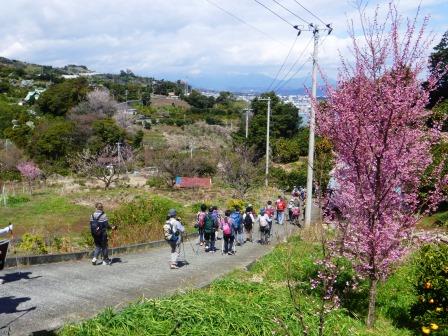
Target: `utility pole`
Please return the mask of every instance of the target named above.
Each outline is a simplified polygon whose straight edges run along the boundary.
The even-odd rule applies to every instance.
[[[126,166],[123,158],[121,152],[121,147],[122,143],[120,142],[115,143],[117,144],[117,154],[118,162],[118,166],[120,166],[121,161],[125,167],[126,171],[126,175],[128,173],[127,168],[127,166]]]
[[[308,158],[307,171],[307,190],[305,216],[305,227],[309,227],[311,223],[312,201],[313,178],[314,160],[314,153],[315,131],[315,113],[314,102],[316,98],[317,76],[317,61],[318,53],[319,35],[319,31],[317,27],[314,27],[313,33],[314,37],[313,63],[312,74],[312,87],[311,96],[312,102],[311,109],[310,122]]]
[[[257,100],[262,101],[267,101],[267,121],[266,142],[266,158],[265,179],[265,186],[268,187],[269,164],[269,160],[270,152],[269,148],[270,130],[270,121],[271,105],[270,107],[271,98],[269,97],[267,98],[260,98]]]
[[[327,31],[329,35],[333,30],[330,24],[327,24],[325,29],[320,29],[316,24],[310,24],[310,31],[312,31],[314,38],[313,63],[312,74],[312,86],[311,97],[312,103],[311,107],[310,120],[309,145],[308,153],[307,176],[307,187],[306,185],[307,193],[306,199],[305,220],[305,227],[309,227],[311,223],[313,182],[314,160],[315,132],[315,108],[317,89],[317,74],[318,58],[319,36],[320,30]],[[294,26],[300,33],[301,31],[298,26]]]
[[[245,114],[245,138],[248,139],[248,129],[249,117],[249,113],[253,112],[252,111],[251,109],[247,108],[245,110],[244,108]]]
[[[126,113],[128,109],[128,91],[126,88],[125,92],[126,104]]]

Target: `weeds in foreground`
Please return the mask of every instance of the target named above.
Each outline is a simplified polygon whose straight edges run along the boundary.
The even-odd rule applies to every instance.
[[[263,258],[248,271],[238,270],[220,280],[215,281],[207,288],[159,299],[143,300],[133,304],[119,312],[108,309],[93,319],[80,324],[66,326],[59,334],[63,336],[82,335],[214,335],[304,335],[303,325],[308,326],[308,336],[319,335],[320,317],[318,313],[322,303],[318,295],[313,294],[310,287],[310,279],[316,271],[314,260],[321,256],[320,245],[301,240],[293,236],[288,243],[280,244],[274,251]],[[411,331],[404,328],[398,328],[393,325],[393,321],[386,319],[383,314],[379,316],[377,330],[367,330],[363,321],[349,314],[347,309],[342,308],[329,311],[325,318],[325,327],[322,331],[322,335],[412,335]],[[400,283],[396,283],[384,293],[382,304],[386,305],[392,293],[400,292]],[[294,288],[300,300],[302,318],[291,300],[290,288]],[[285,266],[290,259],[289,271]]]

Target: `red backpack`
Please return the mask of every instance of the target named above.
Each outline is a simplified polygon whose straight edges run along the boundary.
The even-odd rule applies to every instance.
[[[284,211],[286,207],[286,202],[285,204],[284,200],[282,200],[278,202],[277,206],[277,210],[282,211]]]

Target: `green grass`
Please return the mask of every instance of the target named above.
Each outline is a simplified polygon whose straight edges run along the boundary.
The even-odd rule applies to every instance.
[[[167,144],[165,137],[160,133],[157,131],[152,130],[150,131],[145,131],[143,140],[143,144],[148,146],[156,150],[159,149],[165,148]]]
[[[72,202],[69,196],[60,196],[50,191],[42,193],[39,193],[31,196],[25,195],[30,201],[13,203],[6,207],[0,207],[0,227],[6,226],[10,222],[14,224],[16,233],[20,235],[26,232],[36,231],[37,232],[56,232],[75,233],[80,231],[82,227],[86,225],[87,221],[92,209],[88,207],[75,204]]]
[[[214,335],[302,335],[302,329],[290,297],[286,280],[289,276],[297,286],[298,296],[310,334],[318,335],[318,317],[316,313],[319,306],[319,298],[309,292],[309,275],[314,271],[313,260],[319,256],[319,249],[314,245],[295,238],[290,243],[281,245],[257,263],[248,271],[238,270],[223,278],[215,281],[207,288],[159,299],[146,299],[135,303],[120,311],[107,309],[95,318],[79,324],[68,325],[58,333],[63,336],[74,335]],[[355,317],[344,309],[334,310],[327,316],[324,335],[412,335],[411,330],[399,327],[399,323],[391,319],[395,308],[408,309],[412,294],[406,294],[409,289],[406,278],[413,272],[406,267],[397,271],[396,276],[379,289],[378,317],[376,329],[368,330],[363,322],[364,317]],[[291,271],[287,271],[288,259]]]
[[[433,215],[422,218],[418,224],[418,228],[422,229],[426,229],[443,228],[448,229],[448,211],[444,211],[433,214]]]

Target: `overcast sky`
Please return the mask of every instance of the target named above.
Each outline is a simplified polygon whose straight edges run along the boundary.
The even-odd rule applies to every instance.
[[[261,74],[273,77],[284,59],[296,35],[293,28],[252,0],[47,0],[0,0],[0,56],[48,65],[83,64],[96,71],[117,73],[121,69],[128,68],[140,75],[150,75],[159,78],[187,78],[197,76],[212,76],[218,74]],[[339,49],[344,55],[350,42],[347,36],[347,19],[357,18],[354,0],[318,0],[308,1],[300,0],[307,8],[325,22],[333,23],[334,29],[333,34],[324,40],[320,53],[322,67],[333,77],[336,73]],[[448,0],[422,0],[422,13],[431,15],[430,27],[436,34],[435,43],[439,41],[442,33],[448,29]],[[297,4],[295,0],[276,0],[307,21],[321,23]],[[272,0],[259,0],[294,25],[304,23],[282,8]],[[311,34],[305,31],[297,40],[290,63],[293,63],[308,43],[311,51]],[[401,0],[397,5],[404,16],[414,16],[420,0]],[[213,2],[247,23],[239,21],[215,6]],[[311,67],[307,62],[298,76],[305,76]],[[370,1],[371,7],[379,3],[385,6],[386,2]],[[305,51],[303,61],[311,54]]]

